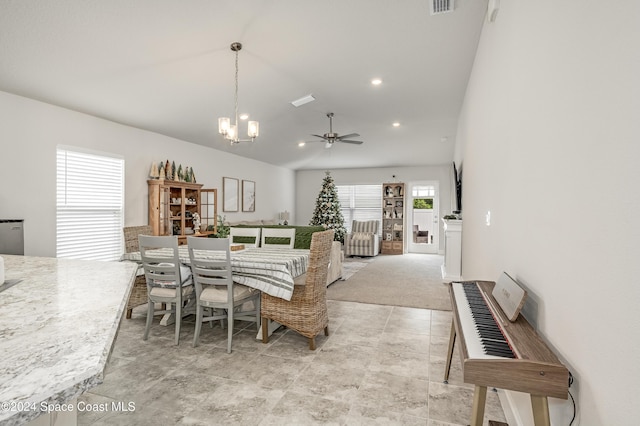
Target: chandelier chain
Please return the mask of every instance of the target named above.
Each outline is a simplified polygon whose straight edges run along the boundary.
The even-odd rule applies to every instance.
[[[235,111],[235,116],[236,134],[235,138],[237,141],[238,137],[238,133],[239,129],[238,124],[238,85],[239,87],[238,80],[238,51],[240,50],[236,50],[235,53]]]

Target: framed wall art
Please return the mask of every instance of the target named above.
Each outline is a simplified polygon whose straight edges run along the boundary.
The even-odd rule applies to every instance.
[[[255,182],[247,180],[242,180],[242,212],[255,212]]]
[[[238,179],[226,177],[223,177],[223,212],[237,212],[239,203],[238,197],[239,183]]]

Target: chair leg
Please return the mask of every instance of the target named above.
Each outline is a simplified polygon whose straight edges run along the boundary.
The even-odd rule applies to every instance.
[[[234,308],[232,307],[228,310],[227,314],[228,332],[227,352],[231,354],[231,350],[233,331],[233,326],[234,322],[233,318],[234,312]]]
[[[202,323],[203,311],[203,307],[197,303],[196,308],[196,323],[193,343],[193,347],[197,347],[199,342],[199,336],[201,331]]]
[[[329,336],[329,329],[328,325],[324,328],[324,332],[325,336]]]
[[[182,304],[181,302],[177,302],[175,303],[176,307],[175,312],[176,312],[175,325],[175,345],[179,345],[179,339],[181,322],[182,316]],[[179,292],[182,289],[178,289]]]
[[[148,338],[149,333],[154,313],[154,304],[150,299],[148,302],[147,316],[145,330],[143,337],[143,340],[147,340]]]
[[[262,342],[266,344],[267,343],[269,342],[268,327],[268,320],[266,317],[262,317],[261,323],[262,327]]]
[[[309,338],[309,349],[311,350],[315,350],[316,348],[315,342],[315,338],[313,337],[311,338]]]
[[[260,318],[261,311],[260,307],[261,299],[260,297],[257,297],[255,302],[256,314],[256,318],[257,330],[259,331],[261,323],[261,316]]]

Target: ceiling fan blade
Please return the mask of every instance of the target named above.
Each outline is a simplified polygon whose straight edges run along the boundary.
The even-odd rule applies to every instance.
[[[328,138],[324,136],[313,134],[311,135],[322,139],[327,140]]]
[[[341,142],[353,144],[362,144],[363,142],[364,141],[360,141],[348,140],[340,139],[339,142]]]
[[[343,135],[339,136],[339,139],[354,137],[356,137],[361,136],[357,133],[350,133],[352,134]]]

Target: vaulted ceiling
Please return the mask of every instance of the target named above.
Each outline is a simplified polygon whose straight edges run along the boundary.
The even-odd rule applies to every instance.
[[[429,0],[182,0],[37,0],[0,2],[0,90],[32,98],[198,144],[293,169],[349,168],[449,164],[452,159],[457,121],[486,13],[487,0],[456,0],[454,12],[431,16]],[[234,115],[234,55],[229,45],[237,40],[244,45],[239,54],[239,111],[260,122],[260,136],[252,143],[229,144],[218,132],[217,117]],[[339,134],[358,133],[363,145],[336,143],[329,150],[312,135],[329,132],[328,112],[334,112],[333,131]],[[296,108],[289,102],[311,93],[317,100]],[[375,77],[383,81],[377,87],[370,83]]]

